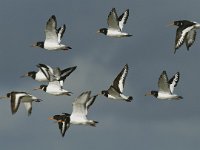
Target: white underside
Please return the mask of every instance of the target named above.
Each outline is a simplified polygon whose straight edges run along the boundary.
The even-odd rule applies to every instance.
[[[160,99],[173,99],[177,97],[177,95],[176,94],[164,93],[160,93],[159,91],[158,96],[157,98]]]
[[[122,37],[128,35],[127,33],[119,31],[120,30],[112,30],[108,29],[107,36],[116,37]]]
[[[58,50],[66,47],[65,46],[65,45],[57,43],[49,42],[44,42],[44,48],[48,50]]]

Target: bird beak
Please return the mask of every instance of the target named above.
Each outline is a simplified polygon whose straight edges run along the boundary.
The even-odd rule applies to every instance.
[[[25,74],[19,77],[21,78],[28,77],[28,73]]]
[[[32,90],[40,90],[40,87],[37,87]]]
[[[0,99],[4,99],[8,97],[6,96],[0,96]]]
[[[52,118],[54,117],[49,117],[48,120],[56,120]]]
[[[41,99],[37,99],[36,102],[40,102],[44,100]]]
[[[95,33],[100,33],[100,30],[99,30]]]
[[[151,92],[149,92],[145,94],[145,96],[149,96],[152,95]]]
[[[167,25],[167,27],[172,26],[174,26],[174,22],[171,22],[171,23]]]
[[[52,120],[56,122],[56,123],[59,122],[65,122],[61,120],[57,120],[52,117],[49,117],[48,120]]]
[[[35,44],[31,45],[31,47],[38,47],[36,46],[38,45]]]

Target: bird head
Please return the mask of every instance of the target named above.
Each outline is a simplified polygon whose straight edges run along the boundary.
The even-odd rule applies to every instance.
[[[38,42],[34,44],[33,43],[32,47],[37,47],[44,48],[44,42]]]
[[[36,74],[36,72],[35,71],[31,71],[21,76],[21,78],[25,77],[29,77],[34,78]]]
[[[102,28],[98,30],[97,33],[101,33],[107,35],[108,29],[104,28]]]
[[[145,94],[145,96],[147,96],[151,95],[155,97],[159,96],[158,95],[158,91],[151,91]]]

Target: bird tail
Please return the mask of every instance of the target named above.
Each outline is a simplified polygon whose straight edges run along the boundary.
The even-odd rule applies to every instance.
[[[131,102],[133,99],[133,97],[131,96],[129,96],[128,99],[126,99],[127,102]]]
[[[100,122],[92,120],[90,123],[90,126],[96,127],[96,124]]]

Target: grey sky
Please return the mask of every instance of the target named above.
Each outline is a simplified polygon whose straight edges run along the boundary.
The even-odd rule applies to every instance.
[[[78,0],[69,1],[61,0],[45,0],[41,1],[37,0],[32,1],[20,0],[14,3],[10,0],[0,2],[0,15],[1,19],[0,26],[0,42],[1,40],[0,61],[1,74],[0,83],[0,96],[12,90],[26,91],[44,100],[43,102],[33,104],[33,109],[31,117],[27,117],[27,112],[22,104],[17,113],[12,116],[10,109],[10,102],[5,100],[0,101],[0,141],[1,149],[13,149],[18,150],[25,149],[32,150],[41,149],[45,150],[49,149],[53,149],[87,150],[91,149],[100,150],[104,149],[109,150],[123,149],[130,150],[178,150],[199,149],[200,145],[199,141],[200,137],[200,122],[199,77],[200,35],[198,30],[197,33],[196,41],[188,53],[184,44],[174,56],[173,52],[176,27],[166,27],[171,21],[185,19],[200,22],[199,15],[199,8],[200,2],[196,0],[185,1],[171,0],[166,1],[152,0],[148,1],[142,0],[122,0],[118,1]],[[92,94],[98,93],[102,90],[108,88],[110,84],[126,63],[129,63],[129,73],[127,77],[124,91],[126,95],[131,95],[135,98],[131,103],[121,102],[115,102],[99,96],[87,115],[90,118],[99,121],[96,128],[85,126],[72,125],[68,130],[64,138],[61,137],[56,123],[48,120],[48,117],[57,114],[64,112],[71,113],[72,109],[72,103],[77,96],[82,92],[88,90],[92,90]],[[63,68],[69,67],[77,65],[77,68],[65,82],[64,88],[75,93],[70,97],[62,96],[58,97],[49,95],[41,91],[32,91],[32,89],[41,84],[29,78],[18,78],[23,74],[29,71],[38,69],[34,66],[39,63],[42,63]],[[44,30],[47,19],[53,14],[57,17],[58,25],[66,24],[67,29],[62,41],[72,47],[72,50],[65,52],[50,52],[42,49],[29,47],[35,42],[44,40]],[[167,71],[169,78],[178,71],[181,73],[180,81],[174,92],[184,97],[182,101],[159,101],[152,97],[145,97],[144,94],[150,90],[157,89],[157,81],[159,76],[163,70]],[[108,26],[106,20],[108,14],[113,7],[115,7],[119,15],[129,7],[130,11],[129,19],[123,30],[133,35],[132,37],[120,39],[110,38],[95,32],[100,28]]]

